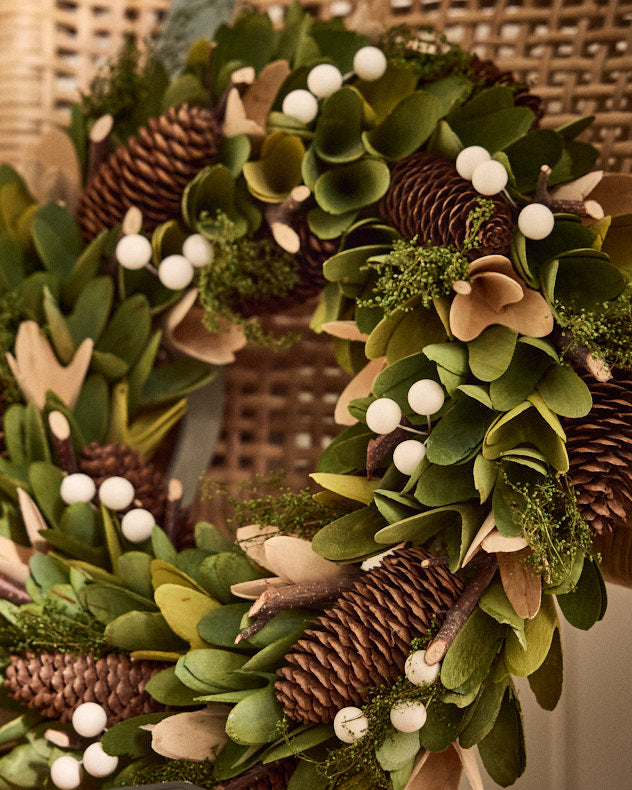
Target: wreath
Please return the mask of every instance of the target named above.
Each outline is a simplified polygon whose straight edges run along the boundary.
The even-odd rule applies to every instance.
[[[0,729],[0,779],[8,787],[93,788],[190,781],[201,787],[423,790],[438,778],[455,788],[464,770],[474,788],[482,787],[475,751],[495,783],[510,786],[525,769],[524,725],[513,678],[524,676],[541,707],[553,710],[563,689],[559,615],[585,630],[604,616],[607,600],[596,542],[626,528],[632,493],[629,470],[630,250],[610,177],[594,170],[598,151],[579,137],[593,119],[584,117],[555,130],[541,127],[541,103],[525,86],[428,29],[396,27],[374,42],[336,22],[314,22],[295,4],[278,30],[264,14],[246,12],[193,45],[179,74],[169,75],[156,57],[143,64],[130,45],[75,109],[70,130],[78,171],[85,174],[74,217],[59,201],[38,205],[20,176],[6,167],[0,173],[4,411],[0,487],[2,510],[2,648],[5,702],[22,712]],[[204,522],[191,525],[187,547],[178,516],[178,491],[146,461],[185,410],[186,397],[246,342],[285,343],[267,334],[258,317],[321,293],[311,327],[332,336],[338,364],[353,376],[335,408],[342,431],[324,451],[312,478],[317,491],[259,490],[237,502],[232,531]],[[622,557],[606,556],[603,565],[616,574]]]

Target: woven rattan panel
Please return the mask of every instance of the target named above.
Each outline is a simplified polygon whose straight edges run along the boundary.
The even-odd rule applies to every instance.
[[[87,88],[97,68],[119,50],[126,34],[133,33],[139,43],[156,34],[169,0],[31,0],[0,0],[0,161],[18,162],[24,147],[37,139],[51,125],[68,123],[69,107],[78,97],[78,91]]]
[[[501,69],[511,70],[545,100],[546,117],[543,126],[555,127],[581,115],[594,114],[597,118],[588,138],[602,149],[602,166],[611,171],[632,172],[632,0],[369,0],[365,2],[344,0],[318,0],[307,4],[316,16],[323,18],[345,15],[356,28],[374,32],[378,26],[401,23],[431,25],[445,32],[450,40],[483,57],[494,60]],[[287,1],[259,0],[255,5],[268,8],[276,17]]]

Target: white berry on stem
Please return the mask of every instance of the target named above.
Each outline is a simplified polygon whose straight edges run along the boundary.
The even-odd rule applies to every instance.
[[[318,102],[316,98],[310,91],[302,89],[296,89],[287,94],[284,99],[282,105],[282,111],[283,113],[296,119],[306,125],[312,122],[315,118],[318,112]]]
[[[131,270],[137,270],[146,266],[152,258],[152,248],[151,243],[147,238],[140,234],[129,234],[122,237],[117,244],[115,251],[115,256],[119,264],[124,268]]]
[[[182,254],[194,268],[202,268],[212,261],[214,256],[214,248],[210,241],[201,234],[192,234],[183,242]]]
[[[424,704],[420,701],[409,700],[397,703],[391,708],[390,715],[391,722],[394,727],[401,732],[409,733],[416,732],[422,728],[426,721],[427,717],[427,713]]]
[[[361,709],[353,706],[349,706],[339,710],[334,719],[333,725],[335,734],[342,742],[350,744],[359,740],[368,733],[369,725],[368,719]]]
[[[520,212],[518,219],[518,227],[522,234],[527,238],[533,240],[540,240],[546,238],[553,231],[555,220],[552,212],[546,205],[539,203],[533,203],[524,207]]]
[[[59,757],[51,764],[50,771],[51,780],[59,790],[74,790],[80,786],[83,774],[81,763],[76,759],[70,755],[64,755]]]
[[[132,543],[140,543],[145,541],[151,536],[155,522],[154,516],[147,510],[143,508],[134,508],[126,513],[121,520],[121,530],[125,538]]]
[[[395,466],[402,474],[411,475],[417,467],[426,454],[426,447],[422,442],[414,439],[409,439],[398,444],[395,448],[393,454],[393,462]]]
[[[99,740],[88,746],[84,752],[82,760],[83,766],[86,772],[94,777],[102,778],[111,775],[117,769],[119,760],[117,756],[113,756],[106,753]]]
[[[397,428],[402,417],[401,409],[395,400],[388,398],[379,398],[371,403],[368,408],[366,414],[366,423],[370,430],[376,433],[381,434],[389,433]]]
[[[409,389],[408,394],[408,402],[412,410],[419,415],[428,416],[433,415],[441,409],[445,401],[445,394],[443,388],[435,381],[431,379],[424,379],[416,381]]]
[[[99,499],[102,504],[114,511],[123,510],[129,506],[132,502],[135,494],[133,485],[125,478],[118,476],[115,476],[105,479],[99,488]]]
[[[63,501],[69,505],[88,502],[93,498],[96,492],[96,487],[94,482],[90,476],[82,473],[72,473],[63,478],[60,488],[60,494]]]
[[[339,69],[331,64],[322,63],[312,68],[307,77],[307,85],[311,93],[318,98],[327,98],[342,87],[343,77]]]
[[[180,290],[188,286],[192,280],[194,275],[194,268],[190,261],[183,255],[174,254],[167,257],[160,262],[158,269],[158,276],[163,285],[170,290]]]
[[[404,670],[405,675],[408,680],[415,685],[422,686],[434,682],[438,677],[440,673],[440,662],[430,666],[425,661],[425,650],[417,650],[409,655],[406,660]]]
[[[490,160],[491,156],[487,150],[481,146],[472,145],[465,148],[458,154],[455,164],[458,174],[463,178],[471,181],[475,168],[482,163]]]
[[[372,46],[365,46],[358,50],[355,55],[353,61],[353,70],[360,79],[367,81],[375,81],[384,75],[387,67],[387,60],[385,55],[379,48]]]
[[[476,191],[483,195],[488,196],[497,194],[506,187],[508,180],[508,173],[506,169],[500,162],[491,159],[488,161],[484,161],[476,166],[472,174],[472,185]]]
[[[96,702],[86,702],[79,705],[72,714],[72,726],[78,734],[84,737],[95,737],[101,734],[105,728],[107,721],[107,714],[104,708]]]

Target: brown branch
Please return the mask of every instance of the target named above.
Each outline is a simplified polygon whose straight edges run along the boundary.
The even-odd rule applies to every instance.
[[[545,205],[553,212],[572,213],[582,217],[589,217],[595,219],[602,219],[604,215],[600,205],[596,201],[570,200],[560,200],[553,197],[548,190],[548,183],[552,170],[548,165],[543,165],[538,176],[535,198],[535,202],[541,203]]]
[[[287,197],[279,204],[265,204],[264,209],[266,220],[275,240],[279,246],[287,252],[294,254],[298,253],[300,249],[300,237],[292,227],[292,220],[295,214],[301,210],[302,206],[311,193],[308,187],[304,185],[299,185],[293,189]]]
[[[62,470],[70,474],[78,471],[78,465],[71,439],[70,425],[66,417],[60,411],[53,411],[49,414],[48,421],[51,433],[54,452],[57,464]]]
[[[612,378],[612,374],[610,366],[603,360],[593,355],[588,348],[574,339],[570,333],[563,331],[556,330],[553,337],[559,349],[569,357],[573,361],[582,367],[594,377],[597,381],[606,382]]]
[[[33,601],[26,591],[24,585],[19,583],[0,573],[0,598],[8,601],[16,605],[28,604]]]
[[[497,568],[497,562],[495,554],[490,554],[481,562],[477,573],[472,580],[466,587],[454,606],[448,613],[442,626],[435,637],[426,648],[425,657],[425,663],[431,666],[441,661],[483,594],[491,582]]]
[[[341,593],[352,589],[361,574],[358,569],[357,573],[314,582],[310,582],[282,587],[268,587],[255,601],[248,612],[249,616],[256,618],[254,623],[239,634],[235,640],[235,645],[251,637],[259,631],[277,614],[285,609],[302,607],[311,608],[336,600]]]
[[[90,131],[89,138],[88,161],[86,179],[86,184],[90,182],[96,174],[100,166],[108,157],[111,151],[111,132],[115,121],[110,113],[102,116],[95,122]]]
[[[167,490],[167,500],[163,526],[166,534],[172,542],[177,538],[179,523],[180,511],[180,507],[183,495],[183,486],[180,480],[173,478],[169,480]]]
[[[435,567],[440,566],[445,566],[449,564],[449,558],[442,556],[435,556],[422,560],[420,564],[422,569],[426,569]]]
[[[267,779],[265,786],[275,786],[279,779],[279,774],[287,774],[286,779],[289,778],[289,770],[296,764],[296,760],[292,758],[285,758],[268,764],[258,763],[253,766],[240,775],[223,783],[221,786],[222,790],[247,790],[264,785],[264,781]],[[285,786],[285,780],[282,785]]]

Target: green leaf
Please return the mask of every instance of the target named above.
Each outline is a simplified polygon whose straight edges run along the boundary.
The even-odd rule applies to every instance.
[[[471,399],[462,394],[458,394],[453,405],[434,427],[427,441],[427,457],[430,462],[441,465],[446,465],[458,464],[466,461],[481,444],[488,428],[494,419],[495,413],[479,402]]]
[[[153,596],[153,590],[150,567],[153,558],[149,554],[139,551],[129,551],[120,556],[115,567],[116,573],[130,590],[150,600]]]
[[[59,584],[66,584],[69,580],[69,572],[67,567],[59,560],[44,554],[35,553],[31,558],[29,562],[29,566],[32,578],[44,592]]]
[[[42,462],[37,462],[30,465],[29,470],[29,478],[36,501],[46,520],[53,526],[59,526],[65,506],[60,494],[60,488],[64,475],[63,471],[50,463]]]
[[[90,281],[89,285],[83,289],[74,305],[72,313],[67,318],[68,329],[72,337],[75,347],[79,346],[84,339],[90,338],[97,343],[107,323],[111,311],[114,292],[114,285],[111,277],[99,277]]]
[[[28,734],[40,720],[40,714],[36,711],[31,711],[5,722],[0,728],[0,746],[6,746],[14,741],[18,741]]]
[[[99,272],[103,258],[107,253],[107,248],[111,241],[113,235],[117,231],[107,231],[103,230],[85,248],[76,261],[69,275],[63,283],[62,288],[63,299],[65,303],[74,304],[84,290],[87,284],[92,282]]]
[[[174,713],[166,712],[161,712],[142,715],[130,718],[112,726],[101,736],[101,744],[107,753],[114,756],[120,756],[139,757],[152,754],[151,743],[151,732],[140,728],[143,725],[156,724]]]
[[[507,369],[511,362],[517,342],[517,333],[505,326],[492,326],[485,329],[478,337],[467,344],[470,368],[474,376],[482,381],[493,381],[501,376]]]
[[[232,550],[233,544],[216,526],[207,522],[201,521],[195,525],[194,533],[196,546],[205,551],[211,553],[215,553]]]
[[[192,589],[205,594],[204,588],[200,585],[184,571],[168,562],[158,559],[151,560],[150,569],[151,581],[152,589],[156,589],[163,584],[173,584]]]
[[[177,562],[177,551],[163,530],[156,525],[152,531],[151,540],[153,553],[156,559],[160,559],[173,565]]]
[[[379,552],[382,547],[373,539],[376,534],[385,523],[384,519],[375,507],[371,505],[352,512],[323,527],[313,538],[312,546],[315,551],[326,559],[342,562],[352,561]]]
[[[423,504],[430,507],[438,507],[466,500],[475,497],[477,493],[474,483],[472,463],[443,466],[431,464],[421,473],[415,492],[416,498]]]
[[[213,609],[221,605],[218,601],[195,590],[176,584],[163,584],[155,590],[155,600],[171,629],[179,636],[190,644],[192,649],[204,647],[206,643],[200,637],[197,630],[197,625],[203,616]]]
[[[100,374],[91,374],[84,382],[74,409],[74,414],[87,445],[93,441],[102,442],[105,436],[110,417],[109,400],[109,389],[105,377]]]
[[[577,418],[586,416],[592,408],[592,397],[588,387],[580,376],[568,365],[558,365],[551,368],[546,375],[538,385],[538,392],[549,408],[557,414],[571,418]]]
[[[183,706],[189,707],[195,705],[195,699],[196,693],[184,685],[177,677],[175,673],[175,667],[171,666],[153,675],[149,680],[145,686],[145,691],[151,695],[156,701],[165,705],[178,707]]]
[[[215,693],[227,690],[242,689],[252,687],[252,679],[243,674],[237,674],[236,670],[240,670],[248,657],[224,650],[208,648],[204,649],[194,649],[178,660],[175,670],[175,674],[187,687],[202,693]]]
[[[507,629],[477,607],[468,618],[465,624],[456,637],[446,654],[441,667],[441,682],[446,688],[456,690],[474,676],[480,683],[486,677],[500,647]]]
[[[452,704],[444,702],[438,698],[434,698],[427,707],[427,721],[419,732],[420,745],[431,752],[439,752],[443,751],[456,740],[463,726],[464,720],[469,711]]]
[[[575,627],[582,630],[589,630],[597,621],[601,620],[605,609],[604,596],[605,588],[602,584],[600,571],[596,562],[591,559],[584,561],[582,572],[575,590],[565,594],[557,596],[557,600],[565,619]]]
[[[231,585],[256,579],[261,576],[252,566],[246,557],[232,552],[222,552],[206,558],[200,568],[200,577],[202,585],[215,598],[222,603],[226,604],[232,602],[234,598],[231,592]]]
[[[473,712],[462,732],[459,735],[459,743],[464,748],[470,748],[477,744],[490,733],[500,712],[501,707],[509,682],[508,677],[498,682],[489,681],[483,688],[479,697],[474,706]]]
[[[276,615],[262,628],[248,640],[251,645],[262,648],[269,646],[281,639],[290,636],[296,637],[297,632],[306,627],[314,620],[315,616],[314,612],[306,609],[293,609],[284,611]],[[242,627],[246,627],[254,622],[245,616],[241,622]]]
[[[545,660],[537,670],[528,676],[528,681],[539,705],[546,710],[554,710],[561,696],[563,680],[563,657],[560,633],[559,629],[555,629],[549,652]]]
[[[386,771],[395,771],[401,769],[413,759],[419,750],[419,736],[418,732],[414,732],[410,733],[393,730],[375,751],[375,756],[382,769]]]
[[[44,288],[44,294],[43,307],[50,334],[50,338],[56,354],[60,362],[66,365],[71,361],[75,351],[75,346],[65,319],[54,298],[51,294],[48,288]]]
[[[43,787],[50,777],[50,767],[48,761],[52,746],[45,747],[42,754],[32,743],[24,743],[16,746],[0,759],[0,777],[10,783],[10,787],[29,788],[37,789]],[[38,739],[38,746],[45,746],[48,742]]]
[[[117,308],[94,349],[105,354],[112,354],[121,359],[130,367],[144,348],[149,338],[151,325],[151,314],[148,299],[142,294],[137,294],[128,298]]]
[[[401,159],[417,150],[428,138],[434,129],[441,114],[441,105],[435,96],[423,89],[412,93],[402,99],[382,122],[363,135],[364,143],[370,152],[391,161],[395,161]]]
[[[114,619],[106,625],[105,636],[108,643],[128,652],[160,649],[162,651],[184,652],[188,646],[184,640],[178,638],[170,628],[162,614],[158,612],[140,611],[130,611]]]
[[[520,404],[531,394],[547,369],[553,365],[553,360],[541,350],[529,344],[518,343],[511,361],[504,373],[491,383],[489,392],[494,408],[499,411],[508,411]]]
[[[443,118],[456,106],[462,105],[472,92],[473,86],[472,82],[462,75],[457,74],[453,74],[430,83],[424,86],[424,91],[435,97],[439,103],[439,117]]]
[[[100,582],[88,585],[82,590],[82,603],[99,622],[106,625],[122,615],[136,610],[150,612],[157,608],[153,601],[130,591],[114,585]]]
[[[316,484],[334,493],[349,499],[367,504],[372,500],[374,490],[379,487],[379,481],[368,480],[363,477],[347,475],[341,475],[326,473],[312,473],[310,476]]]
[[[492,155],[505,148],[528,132],[535,119],[534,112],[524,107],[514,107],[512,90],[503,86],[494,86],[478,93],[475,97],[451,114],[448,121],[464,146],[479,145],[487,149]]]
[[[334,734],[331,725],[310,725],[305,731],[301,731],[293,737],[291,731],[288,735],[288,742],[282,742],[267,749],[262,758],[262,762],[265,764],[296,755],[301,753],[333,738]]]
[[[109,510],[101,503],[100,510],[106,547],[108,552],[111,567],[116,568],[118,560],[122,553],[122,548],[118,532],[115,526]]]
[[[545,595],[538,613],[534,618],[525,621],[525,637],[527,646],[525,651],[516,634],[512,632],[508,636],[505,644],[504,657],[509,671],[513,674],[520,677],[527,677],[537,670],[545,660],[550,649],[554,632],[559,626],[554,604],[551,596]]]
[[[29,402],[24,412],[24,438],[27,462],[47,462],[51,461],[51,454],[46,429],[44,425],[44,416],[33,402]]]
[[[251,603],[234,603],[219,607],[210,611],[199,620],[197,627],[199,635],[206,642],[213,645],[235,649],[235,640],[241,629],[241,624],[250,607]]]
[[[102,523],[97,516],[97,512],[87,503],[81,502],[70,505],[63,512],[60,522],[60,527],[63,532],[82,542],[92,546],[99,546],[102,542]]]
[[[269,742],[276,737],[276,727],[283,717],[283,711],[276,699],[273,684],[254,692],[235,706],[229,715],[226,724],[226,732],[231,739],[242,745],[256,745]]]
[[[332,214],[341,214],[368,206],[377,201],[385,194],[390,182],[390,173],[387,165],[383,161],[369,158],[364,158],[355,162],[338,166],[326,171],[316,180],[314,188],[314,195],[320,207]]]
[[[473,468],[474,485],[479,494],[481,504],[488,499],[494,488],[498,473],[498,468],[496,463],[485,458],[480,452],[475,458]]]
[[[347,163],[358,159],[365,153],[362,141],[363,117],[363,103],[359,94],[353,87],[343,87],[335,92],[326,99],[321,108],[316,125],[313,143],[314,150],[323,161],[331,163]]]
[[[275,671],[279,664],[279,661],[286,655],[301,636],[303,632],[303,627],[301,629],[291,633],[269,644],[257,652],[244,664],[242,670],[247,671],[257,672],[266,671]]]
[[[404,357],[386,367],[376,378],[373,385],[373,393],[378,397],[388,397],[402,404],[407,404],[407,394],[412,384],[421,379],[431,378],[436,380],[434,367],[429,361],[424,352]]]
[[[491,584],[482,596],[479,602],[480,608],[487,614],[492,617],[500,623],[508,625],[513,629],[517,631],[524,631],[524,619],[517,615],[505,592],[502,584],[500,582]]]
[[[32,230],[32,239],[38,254],[46,270],[54,274],[63,282],[70,274],[77,259],[81,253],[83,246],[78,228],[72,216],[67,209],[56,203],[48,203],[39,208],[35,217]]]
[[[521,710],[517,698],[512,689],[508,688],[505,693],[497,718],[491,731],[478,745],[479,753],[486,769],[492,779],[498,784],[504,787],[512,785],[523,772],[526,764],[526,758]]]
[[[294,187],[301,183],[301,165],[305,149],[300,137],[278,131],[271,134],[265,139],[261,151],[261,159],[248,162],[243,166],[243,174],[251,194],[255,197],[267,203],[280,203],[290,192]]]
[[[548,165],[552,169],[561,156],[564,145],[563,137],[558,133],[549,129],[538,129],[529,132],[506,148],[506,153],[508,157],[515,180],[516,188],[523,193],[535,191],[540,170],[543,165]]]

